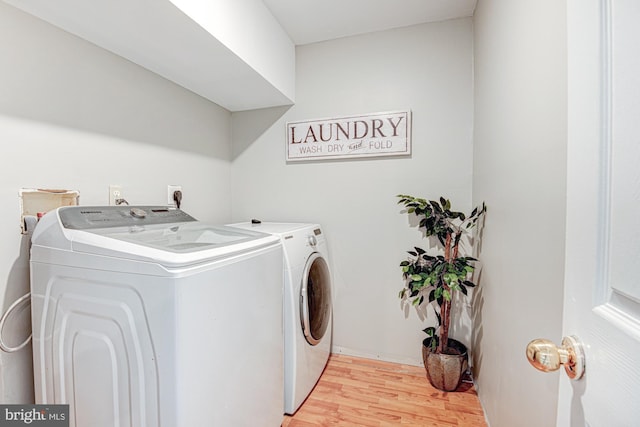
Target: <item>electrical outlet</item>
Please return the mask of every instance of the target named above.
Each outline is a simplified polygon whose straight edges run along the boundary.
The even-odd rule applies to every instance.
[[[116,200],[119,199],[123,198],[122,193],[122,187],[119,185],[110,185],[109,188],[109,205],[112,206],[116,205]]]
[[[173,197],[174,192],[177,191],[182,191],[182,189],[181,185],[168,185],[167,190],[167,205],[176,207],[176,203]]]

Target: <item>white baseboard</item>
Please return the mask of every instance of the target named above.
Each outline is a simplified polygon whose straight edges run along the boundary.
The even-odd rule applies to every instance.
[[[422,360],[408,357],[403,357],[396,355],[392,355],[375,353],[369,353],[348,348],[339,346],[332,346],[332,353],[348,355],[349,356],[365,358],[369,359],[402,364],[416,366],[423,366]]]

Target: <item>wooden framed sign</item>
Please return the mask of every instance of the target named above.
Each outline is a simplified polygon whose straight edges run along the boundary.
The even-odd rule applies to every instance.
[[[339,118],[320,119],[290,122],[286,124],[287,139],[286,156],[286,161],[305,161],[331,159],[407,155],[411,154],[411,111],[397,111],[366,114]]]

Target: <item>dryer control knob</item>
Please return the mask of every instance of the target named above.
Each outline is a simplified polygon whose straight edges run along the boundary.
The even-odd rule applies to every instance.
[[[317,240],[315,236],[313,235],[309,235],[308,238],[308,243],[312,246],[316,246],[317,244]]]

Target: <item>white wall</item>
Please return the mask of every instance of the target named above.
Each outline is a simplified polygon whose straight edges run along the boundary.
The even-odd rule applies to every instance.
[[[541,336],[559,343],[561,336],[564,256],[567,116],[566,109],[566,2],[554,0],[531,1],[517,0],[479,0],[474,19],[475,73],[474,154],[473,197],[475,201],[486,200],[489,206],[480,255],[484,265],[481,282],[477,330],[476,367],[478,393],[492,427],[534,427],[555,425],[559,372],[546,374],[537,371],[528,364],[525,354],[526,343]]]
[[[262,1],[250,0],[218,0],[214,2],[205,2],[194,0],[169,0],[261,75],[285,96],[292,100],[295,98],[295,46],[287,34]]]
[[[274,221],[320,222],[328,238],[334,282],[334,349],[352,354],[419,364],[423,324],[412,310],[402,311],[397,295],[403,284],[398,264],[414,245],[423,245],[418,229],[410,227],[408,218],[397,204],[396,194],[407,193],[432,198],[446,195],[462,211],[471,207],[472,123],[472,25],[470,18],[416,26],[297,47],[296,104],[293,108],[268,109],[233,114],[232,216],[235,222],[255,218]],[[411,157],[286,164],[285,159],[285,122],[290,121],[404,109],[411,109],[413,114],[413,153]]]
[[[0,157],[2,165],[0,195],[3,205],[0,216],[0,299],[3,310],[29,289],[27,240],[20,236],[19,188],[66,188],[79,190],[81,205],[108,204],[108,184],[122,184],[124,197],[132,204],[165,204],[167,183],[183,185],[185,210],[200,219],[222,223],[230,220],[230,200],[231,118],[229,112],[135,65],[0,2]],[[33,400],[30,346],[18,353],[0,355],[0,403],[25,403]],[[26,335],[27,326],[11,319],[5,326],[6,341],[15,345]]]

